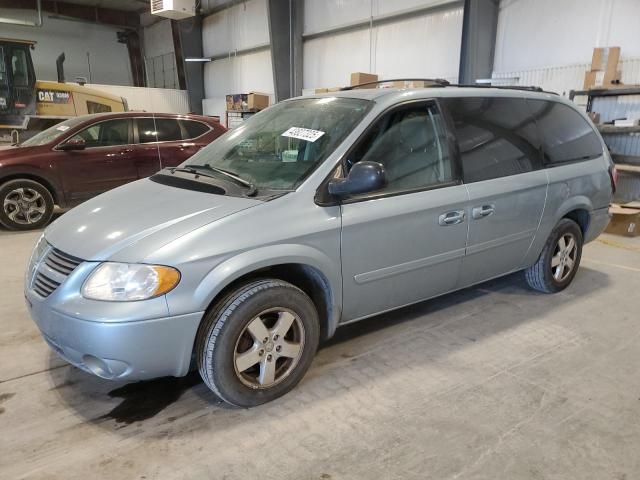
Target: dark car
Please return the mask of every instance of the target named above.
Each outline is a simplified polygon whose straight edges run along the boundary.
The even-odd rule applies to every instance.
[[[42,227],[51,219],[55,203],[62,208],[69,208],[99,194],[129,182],[150,176],[163,168],[178,165],[226,131],[220,123],[211,117],[193,115],[155,114],[140,112],[122,112],[87,115],[70,119],[41,132],[18,146],[0,150],[0,223],[9,229],[24,230]]]

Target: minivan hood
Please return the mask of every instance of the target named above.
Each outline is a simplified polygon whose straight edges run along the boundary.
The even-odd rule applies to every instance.
[[[140,261],[162,246],[202,226],[237,212],[264,203],[258,200],[205,193],[158,184],[148,179],[144,179],[117,188],[86,202],[64,214],[44,231],[46,240],[57,249],[84,260],[99,261],[109,260],[134,262]]]

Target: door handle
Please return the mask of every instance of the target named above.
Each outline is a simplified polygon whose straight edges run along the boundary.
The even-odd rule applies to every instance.
[[[180,148],[184,148],[195,147],[195,143],[182,143],[181,145],[180,143]]]
[[[457,210],[444,213],[439,216],[439,225],[444,226],[454,225],[462,223],[465,219],[465,214],[464,210]]]
[[[472,208],[472,219],[480,219],[492,215],[495,211],[495,205],[489,204]]]

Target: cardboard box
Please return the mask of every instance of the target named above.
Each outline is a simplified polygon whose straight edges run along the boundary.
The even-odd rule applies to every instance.
[[[328,88],[316,88],[314,92],[316,94],[326,93],[328,92]]]
[[[620,57],[620,47],[604,47],[602,48],[594,48],[592,58],[591,70],[585,74],[584,89],[607,87],[620,81],[621,75],[618,69],[618,65]]]
[[[266,109],[269,105],[269,96],[261,93],[252,92],[248,94],[240,94],[226,95],[226,110],[231,111],[258,110]]]
[[[612,73],[616,71],[620,56],[620,47],[604,47],[602,48],[594,48],[592,58],[591,70],[594,71],[603,70],[601,71],[611,70]]]
[[[636,208],[632,208],[615,204],[611,204],[609,211],[612,215],[612,219],[604,232],[632,237],[640,236],[640,209]]]
[[[588,112],[588,116],[595,125],[596,123],[596,125],[600,123],[600,114],[596,112]]]
[[[361,84],[370,82],[374,82],[378,80],[378,75],[374,74],[358,72],[353,72],[355,73],[351,73],[350,82],[350,86],[356,86]],[[372,85],[362,88],[376,88],[376,85]]]
[[[248,109],[253,110],[263,110],[269,106],[269,95],[255,92],[248,93],[247,105]]]

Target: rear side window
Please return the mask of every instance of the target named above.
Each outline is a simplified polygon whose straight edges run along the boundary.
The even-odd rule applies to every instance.
[[[162,118],[156,118],[155,121],[157,132],[158,141],[173,141],[182,140],[182,133],[178,121],[174,119]]]
[[[534,119],[527,107],[525,100],[518,98],[490,97],[463,97],[459,98],[442,99],[452,115],[462,163],[464,182],[470,183],[524,173],[542,168],[541,146]]]
[[[209,127],[203,123],[196,121],[184,120],[180,121],[185,132],[185,139],[193,139],[198,137],[202,135],[208,131]]]
[[[157,142],[156,131],[156,127],[153,118],[137,118],[136,120],[138,131],[139,143],[148,143]]]
[[[540,100],[527,100],[530,109],[536,119],[542,142],[546,163],[558,163],[595,158],[602,154],[602,145],[594,130],[580,114],[572,108],[559,102]]]
[[[177,141],[182,140],[182,132],[177,119],[144,117],[136,119],[138,127],[139,143],[145,143],[169,141]]]

